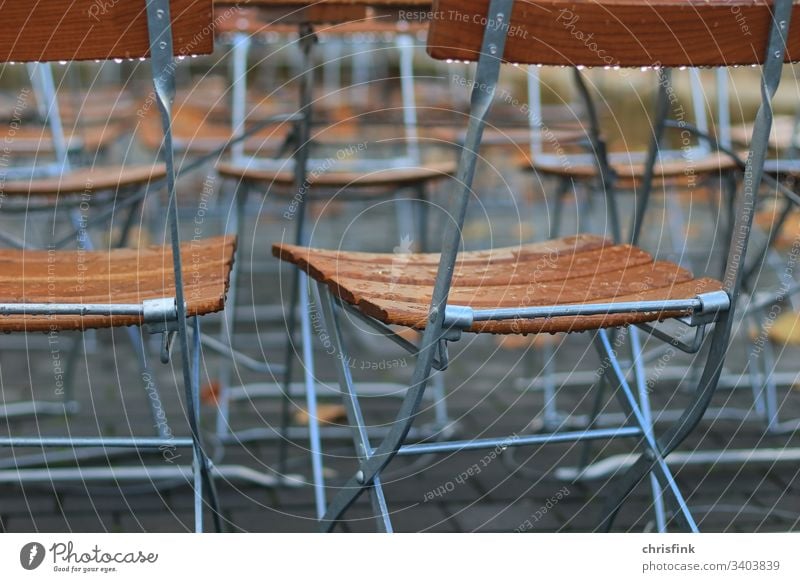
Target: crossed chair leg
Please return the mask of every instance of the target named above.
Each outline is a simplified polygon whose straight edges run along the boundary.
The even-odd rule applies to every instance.
[[[325,283],[318,283],[317,287],[327,328],[333,343],[342,399],[347,411],[357,458],[360,466],[358,471],[342,488],[329,505],[320,525],[324,531],[331,531],[342,518],[345,511],[366,491],[370,496],[377,525],[380,531],[392,531],[390,516],[383,491],[380,476],[387,464],[396,456],[427,454],[437,451],[426,445],[403,445],[404,439],[416,417],[425,384],[412,383],[390,433],[376,449],[371,445],[357,395],[354,389],[337,314],[335,301]],[[619,437],[639,437],[642,450],[642,458],[647,460],[657,525],[660,530],[666,530],[664,503],[665,493],[669,493],[675,505],[675,516],[691,531],[697,531],[696,524],[665,460],[665,453],[654,435],[644,380],[637,381],[637,397],[619,363],[606,330],[598,330],[595,340],[596,346],[606,364],[604,368],[605,380],[617,388],[616,393],[630,417],[630,425],[616,429],[588,429],[531,435],[512,439],[492,438],[469,441],[434,444],[439,452],[508,446],[594,440]],[[606,516],[601,523],[601,527],[610,527],[618,509],[627,495],[622,495],[621,500],[612,505],[614,515]],[[632,345],[635,352],[640,343],[635,330],[632,334]]]

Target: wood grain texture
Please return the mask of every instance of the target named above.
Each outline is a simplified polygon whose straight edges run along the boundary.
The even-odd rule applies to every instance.
[[[46,61],[127,58],[138,58],[150,55],[145,0],[104,1],[96,0],[13,0],[0,3],[0,19],[3,23],[4,32],[0,37],[0,61]],[[213,23],[212,0],[170,0],[175,55],[208,54],[213,51]]]
[[[654,178],[658,180],[666,180],[698,178],[712,176],[735,169],[737,165],[728,155],[711,153],[702,157],[690,159],[681,158],[664,160],[656,163]],[[560,159],[555,159],[551,156],[540,159],[536,158],[532,159],[526,154],[522,154],[519,160],[520,165],[525,169],[531,169],[539,173],[547,175],[585,179],[591,179],[597,176],[597,165],[584,163],[566,163]],[[616,161],[611,164],[619,180],[625,183],[639,183],[644,178],[645,170],[645,164],[639,161],[626,163]]]
[[[645,66],[727,66],[760,63],[764,59],[771,22],[770,2],[766,0],[515,0],[510,25],[503,25],[507,32],[505,59],[510,62],[531,64],[640,67]],[[477,60],[488,11],[489,0],[434,0],[427,52],[438,59]],[[800,4],[795,3],[792,30],[789,35],[789,60],[800,60]]]
[[[3,143],[3,150],[12,155],[33,156],[37,155],[44,156],[55,152],[49,127],[40,126],[36,127],[26,126],[15,128],[8,126],[4,131],[0,130],[0,139]],[[94,125],[87,127],[80,127],[75,131],[71,131],[69,127],[64,134],[68,150],[78,150],[91,155],[101,149],[109,146],[120,138],[124,132],[124,128],[121,124],[113,123],[112,124]]]
[[[0,269],[4,273],[0,286],[0,303],[88,303],[105,304],[140,303],[147,299],[175,296],[171,247],[153,246],[141,249],[117,249],[109,251],[44,251],[0,250]],[[234,236],[203,239],[183,244],[181,248],[188,315],[202,315],[222,310],[227,292],[236,243]],[[21,316],[0,316],[0,332],[75,330],[142,324],[139,317]]]
[[[327,14],[304,13],[310,22],[319,24],[315,31],[319,36],[343,36],[364,33],[415,33],[427,28],[427,24],[421,21],[415,22],[399,21],[395,14],[371,14],[366,11],[350,7],[344,12],[340,12],[335,17],[329,10]],[[271,33],[291,34],[297,32],[296,24],[287,24],[282,16],[254,7],[242,6],[226,8],[217,3],[217,14],[226,13],[231,17],[219,18],[217,30],[218,34],[245,33],[252,35],[261,35]],[[291,15],[296,20],[297,7],[286,6],[287,15]]]
[[[699,293],[720,289],[722,284],[711,279],[694,279],[690,272],[670,262],[656,261],[645,251],[629,245],[614,245],[599,236],[583,235],[544,242],[488,251],[459,253],[449,303],[480,308],[497,308],[579,304],[586,303],[693,298]],[[438,260],[438,254],[384,254],[332,251],[280,244],[273,246],[273,255],[295,264],[316,280],[325,282],[338,297],[385,323],[421,329],[425,326]],[[476,323],[469,331],[506,334],[579,331],[653,321],[684,314],[651,312],[592,316]]]
[[[309,186],[332,188],[404,187],[449,178],[455,173],[458,165],[454,162],[438,162],[423,166],[403,168],[392,168],[360,172],[335,170],[318,174],[310,173],[307,179]],[[217,173],[226,178],[245,180],[286,187],[294,185],[294,175],[291,171],[267,169],[227,162],[217,164]]]
[[[152,181],[164,178],[167,174],[164,164],[150,165],[98,166],[78,168],[65,172],[57,176],[24,180],[9,180],[3,184],[2,193],[11,196],[51,196],[75,194],[84,194],[91,195],[106,191],[116,191],[122,188],[143,186]]]

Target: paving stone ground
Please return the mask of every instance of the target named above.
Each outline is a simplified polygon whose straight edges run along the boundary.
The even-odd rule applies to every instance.
[[[605,495],[619,481],[613,478],[574,482],[557,478],[558,467],[575,467],[586,453],[590,462],[630,452],[635,442],[597,442],[587,451],[579,444],[449,454],[396,461],[383,479],[395,530],[457,532],[565,531],[584,532],[595,529]],[[12,532],[152,532],[177,532],[193,530],[193,491],[182,479],[59,483],[46,477],[36,482],[19,482],[15,470],[42,451],[16,448],[2,450],[0,464],[0,530]],[[500,347],[496,337],[469,337],[453,349],[451,367],[443,376],[453,433],[463,438],[524,434],[536,429],[545,399],[544,393],[524,378],[542,374],[543,344],[521,348]],[[75,413],[0,421],[0,435],[152,435],[154,426],[146,383],[138,370],[124,329],[88,335],[86,349],[75,365],[75,399],[81,408]],[[674,466],[676,478],[704,531],[787,531],[800,529],[800,483],[797,462]],[[288,293],[290,269],[279,269],[268,254],[269,242],[280,239],[287,225],[278,220],[282,202],[252,207],[260,217],[244,245],[240,346],[248,354],[282,362],[285,325],[281,317],[253,323],[252,303],[276,305]],[[230,531],[305,532],[317,529],[312,487],[266,487],[239,480],[218,480],[217,485],[225,526]],[[59,397],[53,358],[65,359],[74,337],[63,335],[55,351],[43,336],[0,338],[0,386],[5,404],[34,397],[49,400]],[[350,210],[312,221],[316,244],[387,250],[398,244],[391,211],[365,205],[354,223]],[[800,449],[800,435],[767,436],[754,412],[747,421],[708,416],[679,451],[755,449]],[[406,382],[414,361],[389,343],[357,331],[351,321],[345,323],[346,340],[358,355],[353,371],[357,380]],[[276,440],[221,445],[214,433],[216,405],[206,398],[201,412],[206,441],[216,464],[239,465],[272,475],[278,470],[279,447]],[[156,345],[150,341],[151,365],[160,388],[159,405],[169,417],[174,434],[187,434],[179,366],[159,364]],[[728,359],[728,372],[739,379],[740,388],[720,388],[713,406],[753,411],[753,402],[746,372],[746,345],[740,333]],[[556,338],[556,366],[559,372],[597,370],[598,361],[587,333],[565,339]],[[235,429],[278,427],[281,402],[273,398],[232,403],[231,418]],[[346,437],[324,442],[328,499],[355,471],[352,446]],[[620,531],[646,531],[653,528],[652,496],[647,482],[635,490],[614,527]],[[686,405],[691,385],[689,376],[655,377],[650,396],[654,413]],[[478,211],[469,215],[467,246],[512,244],[515,235],[507,222],[487,222]],[[83,459],[79,467],[173,467],[163,454],[159,453]],[[588,385],[559,388],[556,400],[561,411],[584,415],[590,411],[594,392]],[[391,421],[399,403],[397,396],[363,398],[364,415],[374,427]],[[308,482],[310,470],[307,442],[289,442],[286,470]],[[348,513],[342,528],[349,531],[373,531],[372,506],[363,498]],[[790,386],[779,391],[780,414],[784,418],[800,417],[800,393]],[[315,352],[319,380],[334,384],[337,371],[319,344]],[[206,352],[202,369],[204,385],[215,381],[221,358]],[[778,369],[783,372],[797,370],[798,349],[789,347],[779,356]],[[540,237],[547,214],[533,209],[530,236]],[[684,371],[692,359],[676,355],[668,364]],[[271,380],[242,370],[238,380],[251,382]],[[74,466],[62,459],[49,461],[44,468],[54,470]],[[604,413],[621,411],[613,397],[606,395]],[[500,216],[514,216],[514,205],[496,203]],[[218,316],[202,322],[208,333],[219,331]],[[433,412],[428,401],[421,423],[432,423]],[[183,450],[175,461],[189,464],[191,452]],[[305,405],[300,397],[293,399],[292,414]]]

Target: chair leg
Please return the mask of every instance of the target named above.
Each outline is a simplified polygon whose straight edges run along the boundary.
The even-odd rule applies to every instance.
[[[309,440],[313,485],[317,515],[320,519],[324,516],[326,505],[323,466],[323,458],[318,414],[315,369],[314,363],[312,329],[310,315],[311,307],[309,297],[310,289],[309,280],[305,273],[300,273],[299,303],[300,309],[302,353],[306,404],[309,428]],[[285,389],[288,396],[288,384]]]
[[[417,222],[417,247],[420,252],[429,252],[428,238],[429,222],[429,203],[427,191],[425,185],[420,185],[417,189],[417,207],[418,211]]]
[[[642,430],[644,437],[643,443],[645,450],[643,457],[651,462],[650,468],[646,474],[655,474],[659,479],[660,485],[669,490],[677,504],[680,515],[685,521],[689,529],[693,532],[698,532],[697,526],[666,462],[656,439],[651,425],[649,425],[635,396],[628,383],[627,379],[621,369],[613,349],[606,330],[599,330],[596,337],[596,345],[599,353],[606,363],[604,373],[612,377],[622,392],[620,400],[630,411],[636,423]],[[603,526],[607,525],[604,519]]]
[[[570,186],[571,182],[570,178],[561,178],[558,183],[555,195],[554,209],[551,217],[550,228],[550,238],[557,238],[560,234],[565,198]]]
[[[199,381],[200,374],[201,338],[199,318],[193,317],[187,322],[185,308],[178,302],[178,333],[184,335],[178,338],[182,349],[181,361],[185,384],[186,413],[193,442],[193,465],[195,512],[195,529],[203,532],[203,522],[202,518],[203,498],[207,499],[212,515],[216,531],[223,531],[222,521],[216,488],[211,471],[211,465],[205,450],[200,429]],[[188,324],[192,327],[192,344],[189,344]]]
[[[757,413],[763,417],[765,424],[766,432],[775,431],[778,423],[777,402],[777,386],[773,376],[774,368],[774,355],[769,338],[766,338],[757,313],[752,316],[754,324],[752,329],[758,333],[759,343],[751,340],[748,353],[748,359],[749,375],[753,392],[754,406]]]
[[[239,242],[230,277],[231,281],[226,308],[223,314],[223,322],[219,340],[234,349],[236,333],[236,310],[238,306],[239,290],[241,283],[241,268],[243,249],[242,243],[245,226],[245,210],[250,188],[247,182],[239,182],[233,194],[235,209],[226,228],[226,232],[235,234]],[[222,442],[230,435],[230,404],[231,378],[233,371],[233,360],[225,358],[220,364],[218,373],[219,389],[217,400],[216,428],[215,432],[218,439]]]
[[[201,353],[199,320],[196,316],[192,321],[193,329],[192,354],[192,384],[191,388],[192,400],[189,404],[189,414],[194,416],[194,420],[199,430],[200,416],[199,407],[200,359]],[[193,477],[195,533],[203,533],[203,479],[202,472],[208,461],[202,457],[202,449],[196,445],[193,449],[192,471]]]
[[[414,223],[414,200],[407,198],[401,194],[395,197],[396,207],[395,217],[399,244],[404,251],[410,252],[414,249],[410,245],[411,239],[415,232]]]
[[[440,430],[447,430],[451,423],[446,398],[446,389],[443,374],[433,371],[431,378],[431,394],[434,400],[434,406],[435,426]],[[418,211],[416,224],[417,230],[417,246],[418,252],[430,252],[428,237],[429,225],[429,202],[427,190],[425,184],[420,184],[416,189],[417,207]]]
[[[557,388],[554,377],[554,372],[555,363],[554,359],[555,353],[553,346],[550,342],[546,342],[541,351],[542,363],[542,373],[544,374],[543,391],[543,426],[545,430],[557,430],[564,419],[558,410],[557,405]]]
[[[341,392],[352,434],[357,457],[360,464],[370,458],[373,454],[365,421],[361,409],[348,364],[349,358],[344,345],[339,322],[331,295],[328,289],[324,284],[318,283],[317,287],[323,314],[324,321],[330,334],[333,347],[335,351],[332,355],[337,361],[337,368]],[[378,530],[384,532],[392,532],[392,526],[380,479],[376,477],[370,486],[369,490]]]
[[[653,427],[652,413],[649,400],[649,391],[646,379],[646,373],[643,360],[643,352],[639,329],[632,325],[629,329],[629,335],[631,358],[638,396],[639,405],[641,408],[643,419],[647,424],[649,430],[652,435]],[[650,482],[653,501],[653,507],[657,531],[661,533],[666,532],[666,524],[663,495],[664,491],[655,475],[650,473]]]

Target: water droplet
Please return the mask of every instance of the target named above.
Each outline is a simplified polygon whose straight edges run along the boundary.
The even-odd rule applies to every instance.
[[[162,49],[166,49],[167,45],[166,41],[160,41],[158,46]]]
[[[159,19],[163,19],[165,15],[165,11],[162,9],[158,9],[156,12],[156,14]]]
[[[490,44],[489,47],[489,51],[491,55],[496,55],[497,51],[497,46],[494,44]]]

